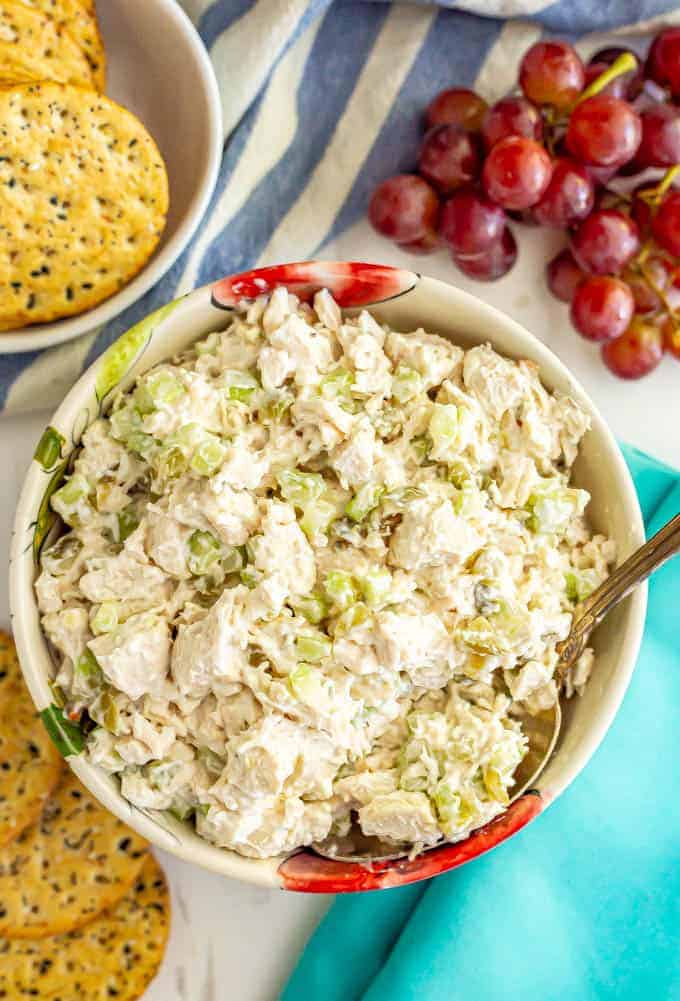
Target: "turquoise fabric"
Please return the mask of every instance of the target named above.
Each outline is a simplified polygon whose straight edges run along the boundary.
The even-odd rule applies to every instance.
[[[618,717],[588,767],[552,807],[509,842],[460,869],[424,884],[366,894],[339,896],[310,941],[281,999],[286,1001],[586,1001],[680,1001],[680,795],[677,729],[680,725],[680,653],[678,613],[680,594],[680,559],[674,559],[651,579],[648,622],[638,665]],[[652,534],[680,510],[680,474],[632,448],[623,449],[638,490],[648,534]]]

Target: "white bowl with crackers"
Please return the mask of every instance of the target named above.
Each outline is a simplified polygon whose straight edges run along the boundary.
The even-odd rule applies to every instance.
[[[9,251],[0,263],[0,353],[16,353],[57,345],[103,326],[143,296],[167,272],[186,247],[205,212],[217,180],[223,144],[221,102],[211,61],[191,21],[174,0],[102,0],[95,6],[94,0],[0,0],[0,239]]]
[[[647,593],[642,587],[616,608],[594,635],[595,664],[593,675],[581,698],[563,706],[564,722],[558,746],[534,788],[516,799],[502,814],[461,841],[432,849],[419,856],[368,866],[324,858],[307,849],[274,858],[250,858],[201,839],[190,820],[179,820],[168,811],[135,806],[122,795],[119,781],[90,760],[87,749],[92,720],[76,709],[70,718],[63,691],[54,682],[58,665],[43,629],[35,588],[42,550],[61,535],[60,523],[49,502],[71,467],[84,431],[101,415],[106,416],[118,394],[133,388],[138,377],[160,363],[176,357],[198,339],[229,328],[238,305],[285,286],[307,303],[319,289],[327,288],[343,310],[369,309],[372,315],[395,330],[411,331],[420,327],[448,338],[462,347],[490,343],[501,355],[533,361],[547,390],[572,396],[592,422],[574,467],[574,483],[590,491],[589,522],[614,540],[621,560],[644,541],[644,529],[634,486],[618,446],[600,414],[564,365],[538,340],[510,318],[458,288],[408,271],[371,264],[344,262],[309,262],[268,267],[226,278],[162,308],[122,336],[85,373],[64,400],[38,444],[17,508],[10,565],[10,595],[14,629],[25,680],[51,736],[77,775],[101,803],[160,848],[217,873],[266,886],[306,892],[344,892],[394,886],[433,876],[462,864],[512,836],[562,793],[587,763],[613,721],[631,677],[642,635]]]

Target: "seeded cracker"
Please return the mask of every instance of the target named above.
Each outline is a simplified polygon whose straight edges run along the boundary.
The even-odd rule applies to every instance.
[[[0,940],[0,998],[14,999],[31,997],[39,1001],[71,1000],[86,1001],[135,1001],[140,998],[158,971],[166,946],[170,923],[170,903],[167,885],[161,868],[153,857],[149,855],[135,884],[115,907],[101,915],[84,928],[58,937],[36,941]]]
[[[5,845],[38,819],[47,798],[59,781],[63,766],[61,757],[49,737],[35,709],[22,678],[13,641],[9,635],[0,630],[0,847]]]
[[[94,79],[90,65],[83,51],[75,40],[52,18],[39,10],[31,9],[21,0],[0,0],[0,84],[43,79],[77,84],[84,87],[93,87]]]
[[[0,331],[84,312],[111,296],[134,277],[153,253],[164,228],[168,204],[168,182],[165,166],[156,144],[136,117],[104,96],[66,85],[45,82],[0,90],[0,246],[9,247],[9,253],[0,255]]]
[[[67,32],[83,51],[90,66],[96,90],[104,91],[106,79],[106,61],[104,48],[93,3],[83,0],[20,0],[23,4],[52,17],[60,28]]]
[[[40,938],[72,931],[85,925],[104,910],[117,904],[135,881],[147,856],[146,841],[97,804],[71,772],[67,772],[53,796],[48,801],[39,822],[25,831],[14,841],[0,850],[0,935],[9,938]]]

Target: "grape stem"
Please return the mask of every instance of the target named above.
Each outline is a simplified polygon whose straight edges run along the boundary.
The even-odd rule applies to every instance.
[[[656,190],[657,197],[661,198],[671,186],[678,175],[680,175],[680,164],[676,164],[668,170],[661,181]]]
[[[576,105],[601,92],[611,81],[628,72],[633,71],[637,68],[638,62],[635,56],[631,52],[627,52],[620,55],[612,64],[608,69],[601,74],[585,89],[577,100]]]

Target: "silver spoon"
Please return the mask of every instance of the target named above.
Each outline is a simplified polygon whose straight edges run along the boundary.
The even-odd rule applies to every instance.
[[[673,556],[680,552],[680,514],[678,514],[629,557],[586,599],[577,607],[569,635],[557,648],[559,655],[555,678],[560,689],[568,671],[582,654],[591,633],[614,607]],[[528,741],[529,748],[515,775],[510,802],[517,800],[527,789],[532,787],[550,759],[559,737],[562,720],[561,706],[557,703],[550,709],[535,716],[523,711],[514,714],[520,721]],[[340,837],[331,836],[311,846],[317,854],[332,860],[367,864],[398,859],[409,855],[414,846],[388,843],[377,837],[365,836],[355,823],[346,836]]]

